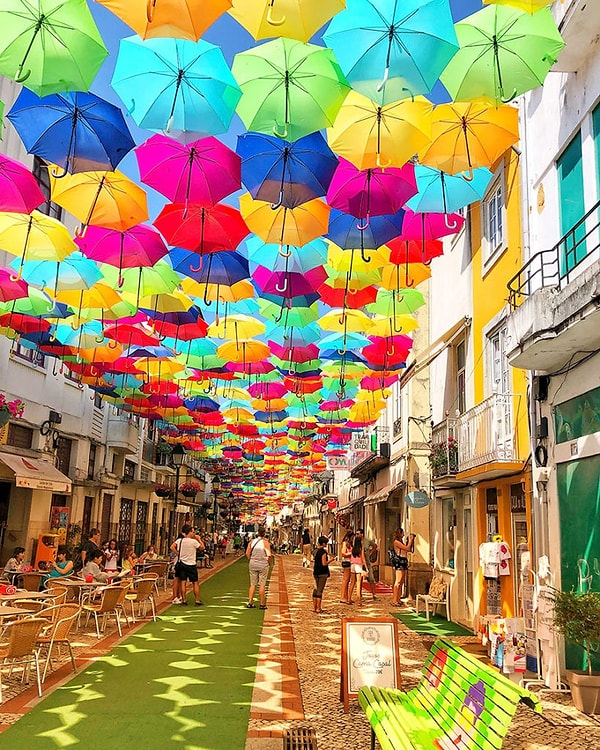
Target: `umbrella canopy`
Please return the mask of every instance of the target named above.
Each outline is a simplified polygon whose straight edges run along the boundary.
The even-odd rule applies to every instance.
[[[240,96],[240,92],[220,48],[201,40],[197,42],[178,39],[150,39],[145,41],[135,36],[121,40],[111,84],[138,125],[149,130],[180,130],[212,135],[227,131]]]
[[[63,170],[71,173],[98,170],[112,170],[135,145],[120,109],[93,94],[81,92],[48,95],[42,98],[23,88],[7,116],[11,120],[28,152],[37,155],[47,161],[61,166]]]
[[[300,248],[288,245],[282,246],[264,243],[259,237],[250,237],[246,243],[249,261],[255,266],[261,265],[275,272],[285,272],[304,273],[312,269],[325,264],[327,260],[327,245],[322,239],[316,239]]]
[[[533,15],[514,8],[494,5],[477,12],[457,23],[455,27],[460,46],[459,50],[440,77],[453,100],[471,100],[485,97],[498,104],[512,100],[518,95],[541,85],[564,45],[563,41],[549,8],[543,8]]]
[[[258,320],[249,316],[241,315],[227,315],[216,322],[210,325],[207,332],[209,336],[225,339],[250,339],[265,332],[265,324]]]
[[[60,221],[34,210],[31,214],[25,214],[9,212],[0,213],[0,247],[8,253],[21,259],[21,266],[27,260],[41,260],[60,261],[69,255],[77,249],[66,228]]]
[[[507,5],[511,7],[519,9],[532,14],[544,7],[551,5],[554,0],[483,0],[484,5],[492,4],[503,5]]]
[[[195,41],[199,39],[214,21],[231,8],[231,0],[149,0],[145,2],[134,2],[130,0],[97,0],[125,22],[143,39],[158,37],[175,37]]]
[[[367,305],[366,308],[369,312],[384,316],[389,316],[394,319],[400,316],[407,316],[414,313],[426,303],[423,294],[416,289],[400,289],[389,291],[382,289],[379,290],[376,301]]]
[[[492,172],[485,168],[474,169],[468,179],[463,175],[450,175],[438,169],[426,166],[416,165],[415,171],[418,193],[407,202],[407,207],[416,212],[435,212],[449,214],[472,203],[482,200],[493,177]]]
[[[75,242],[85,256],[100,263],[105,263],[121,269],[143,266],[152,266],[167,254],[168,249],[158,232],[146,225],[139,224],[122,231],[94,226],[89,227],[83,237],[76,237]]]
[[[237,112],[248,129],[277,136],[292,141],[333,124],[336,116],[350,88],[331,50],[325,48],[288,39],[278,39],[237,54],[234,59],[232,71],[242,91],[242,97],[237,107]]]
[[[277,207],[282,205],[291,208],[311,200],[325,195],[337,166],[338,161],[322,135],[317,132],[303,137],[293,143],[273,136],[261,133],[248,133],[238,137],[237,152],[242,158],[242,181],[254,199],[269,201]]]
[[[27,87],[40,96],[48,94],[73,90],[88,91],[101,65],[108,53],[85,0],[4,0],[0,9],[0,73],[20,83],[26,83]]]
[[[356,217],[368,218],[372,216],[396,213],[417,191],[413,164],[409,163],[400,168],[370,168],[360,170],[347,160],[341,159],[327,192],[327,201],[329,205]]]
[[[190,204],[175,203],[166,205],[153,223],[170,244],[197,252],[201,255],[226,249],[234,250],[247,235],[249,230],[239,211],[226,204],[207,205],[198,203]]]
[[[515,107],[504,105],[497,107],[491,106],[488,101],[479,100],[472,102],[458,102],[437,106],[432,117],[432,142],[419,158],[420,164],[429,165],[453,174],[463,171],[471,173],[475,167],[490,167],[513,145],[519,140],[518,111]]]
[[[102,279],[103,275],[97,264],[87,258],[81,252],[74,252],[59,261],[47,260],[29,260],[22,263],[21,275],[27,282],[43,288],[48,288],[56,293],[59,289],[76,289],[89,288]],[[21,261],[17,259],[10,264],[18,270]]]
[[[368,222],[361,221],[354,216],[332,208],[330,216],[328,232],[326,236],[337,245],[344,248],[376,249],[401,234],[404,215],[404,211],[400,210],[392,215],[371,216]]]
[[[183,144],[165,135],[156,134],[136,149],[136,155],[142,181],[176,203],[194,203],[215,204],[241,187],[241,160],[238,155],[213,136]]]
[[[448,63],[457,51],[458,45],[449,3],[445,0],[405,0],[400,3],[396,0],[348,0],[347,9],[333,18],[324,36],[324,41],[334,52],[353,89],[382,104],[429,92]]]
[[[66,174],[56,178],[54,170],[50,168],[51,199],[77,218],[86,227],[91,224],[106,228],[123,231],[148,219],[147,199],[145,191],[119,171],[93,171],[74,174]]]
[[[46,201],[33,174],[19,162],[0,153],[0,211],[29,213]]]
[[[261,292],[282,297],[296,297],[313,293],[327,277],[326,271],[320,266],[304,273],[282,272],[275,272],[259,265],[253,273],[252,277]]]
[[[305,203],[292,209],[283,206],[274,210],[269,203],[252,199],[248,192],[240,197],[240,211],[247,224],[249,229],[266,242],[280,245],[303,246],[321,236],[327,232],[329,213],[330,209],[324,201],[317,199]]]
[[[22,278],[15,278],[13,270],[0,267],[0,303],[9,302],[16,299],[28,297],[28,283]]]
[[[424,149],[431,141],[431,114],[434,106],[422,97],[393,102],[381,105],[352,90],[342,106],[333,126],[328,130],[327,137],[331,148],[338,154],[351,162],[359,169],[393,166],[401,167],[418,152]]]
[[[345,0],[232,0],[232,9],[228,12],[256,39],[270,38],[275,36],[286,37],[306,42],[333,16],[345,7]]]

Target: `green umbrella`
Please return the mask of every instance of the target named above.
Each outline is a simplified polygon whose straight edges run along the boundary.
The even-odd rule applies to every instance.
[[[331,49],[281,38],[237,54],[234,59],[232,71],[242,91],[242,97],[237,108],[237,112],[249,131],[271,134],[292,141],[321,129],[331,126],[350,88]]]
[[[85,0],[3,0],[0,11],[0,73],[20,83],[26,83],[27,87],[41,97],[49,94],[71,90],[88,91],[101,65],[108,53]]]
[[[473,14],[455,25],[460,48],[441,76],[441,81],[455,101],[467,101],[483,97],[490,98],[498,104],[512,100],[518,95],[541,85],[564,45],[563,41],[549,8],[545,8],[532,15],[513,8],[494,5]]]

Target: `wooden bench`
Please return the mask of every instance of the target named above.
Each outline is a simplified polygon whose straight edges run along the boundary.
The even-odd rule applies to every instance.
[[[446,619],[450,621],[448,599],[448,584],[439,576],[434,576],[432,580],[427,594],[416,594],[415,609],[417,615],[419,615],[420,602],[425,604],[426,618],[429,622],[430,614],[430,608],[434,615],[438,606],[444,606],[446,611]]]
[[[437,639],[433,645],[423,668],[423,677],[416,687],[407,692],[389,688],[361,687],[357,697],[371,725],[371,750],[375,749],[375,737],[383,750],[407,750],[419,748],[430,750],[496,750],[501,747],[519,702],[524,702],[536,712],[541,714],[541,704],[535,695],[524,689],[447,639]]]

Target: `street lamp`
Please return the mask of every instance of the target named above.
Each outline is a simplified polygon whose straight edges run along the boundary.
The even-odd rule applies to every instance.
[[[214,496],[213,505],[213,533],[216,529],[217,511],[217,500],[221,482],[218,475],[213,475],[211,482],[212,491]]]
[[[175,470],[175,475],[176,481],[175,485],[174,506],[174,511],[176,512],[178,501],[178,497],[180,477],[180,472],[185,460],[186,452],[182,445],[178,444],[174,446],[171,455],[171,463]]]

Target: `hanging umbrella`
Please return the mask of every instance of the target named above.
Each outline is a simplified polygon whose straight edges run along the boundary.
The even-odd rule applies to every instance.
[[[150,39],[145,41],[135,36],[121,40],[111,84],[138,126],[152,130],[171,130],[192,131],[209,135],[226,132],[240,97],[240,92],[219,47],[204,41],[194,42],[178,39]]]
[[[420,262],[413,262],[406,264],[396,265],[391,263],[382,270],[381,287],[387,290],[397,290],[414,287],[431,277],[431,270],[430,266]]]
[[[245,193],[240,198],[240,211],[247,224],[248,228],[266,242],[281,245],[302,246],[321,236],[327,232],[329,214],[330,210],[326,203],[318,198],[291,209],[282,206],[274,210],[269,203],[253,200],[249,193]]]
[[[180,280],[178,275],[173,271],[170,265],[163,261],[159,261],[153,266],[141,266],[118,270],[113,266],[105,265],[100,266],[106,282],[114,288],[118,288],[123,294],[125,298],[133,297],[138,308],[140,299],[153,295],[172,293],[178,285]]]
[[[357,92],[351,91],[344,102],[334,123],[327,133],[328,142],[333,151],[354,164],[359,169],[393,166],[401,167],[418,152],[428,145],[431,139],[431,114],[434,106],[422,96],[380,105]]]
[[[424,213],[418,213],[408,210],[406,210],[402,234],[398,240],[420,240],[423,246],[429,241],[438,239],[442,237],[459,233],[463,226],[465,221],[464,217],[459,214],[442,214],[430,212]],[[391,247],[394,241],[390,241],[389,246]]]
[[[66,174],[58,178],[54,174],[54,170],[50,168],[51,199],[82,222],[83,228],[78,234],[84,233],[90,223],[101,227],[123,231],[148,219],[148,214],[146,193],[130,179],[118,171],[94,171],[75,174]]]
[[[254,339],[239,340],[226,343],[218,347],[217,351],[217,355],[223,359],[234,363],[238,363],[246,364],[259,362],[270,355],[270,350],[268,346],[262,342]]]
[[[225,316],[218,321],[210,325],[208,329],[208,335],[216,338],[241,340],[252,338],[263,333],[266,327],[264,323],[249,316],[233,314]]]
[[[271,326],[266,335],[269,344],[273,343],[281,347],[306,347],[319,341],[323,334],[317,326],[311,324],[301,327],[296,327],[292,326],[288,327],[275,326]]]
[[[222,250],[234,250],[249,232],[248,228],[239,211],[226,204],[207,205],[194,203],[190,204],[175,203],[166,205],[153,223],[170,244],[189,250],[193,250],[201,255]]]
[[[26,260],[43,260],[60,261],[77,249],[73,242],[67,229],[60,221],[34,210],[31,214],[25,214],[10,212],[0,212],[0,247],[7,252],[21,260],[20,269]]]
[[[354,248],[363,250],[374,249],[386,244],[389,240],[401,234],[404,214],[402,209],[393,214],[378,216],[371,216],[369,221],[365,222],[352,215],[333,208],[330,215],[328,231],[325,236],[341,248]]]
[[[301,327],[309,324],[317,320],[319,313],[317,304],[315,303],[307,307],[303,307],[297,306],[293,307],[268,301],[264,299],[259,299],[258,303],[261,315],[279,326]]]
[[[81,321],[100,320],[116,320],[122,317],[128,317],[136,313],[136,307],[123,299],[115,289],[102,282],[98,282],[88,290],[59,290],[56,295],[56,300],[65,304],[75,313],[74,325],[78,325]]]
[[[232,8],[229,12],[256,40],[278,36],[295,39],[306,42],[333,16],[345,7],[345,0],[232,0]]]
[[[190,277],[200,285],[205,285],[202,293],[205,304],[209,304],[210,298],[207,293],[209,285],[215,285],[221,288],[231,287],[240,281],[249,278],[248,261],[238,253],[230,251],[216,252],[209,254],[207,259],[198,264],[199,259],[197,253],[176,248],[170,252],[170,259],[175,271]]]
[[[367,332],[371,325],[371,318],[363,312],[356,310],[333,309],[321,317],[317,322],[322,329],[336,332],[343,331]]]
[[[85,0],[4,0],[0,9],[0,28],[2,32],[0,40],[0,73],[20,83],[26,83],[27,87],[40,96],[72,90],[88,91],[101,65],[108,53]]]
[[[407,207],[416,212],[435,212],[449,214],[458,210],[472,203],[482,200],[493,177],[491,171],[485,168],[474,169],[467,180],[464,175],[450,175],[438,169],[426,166],[416,165],[415,171],[418,193],[407,202]]]
[[[33,174],[19,162],[5,155],[0,154],[0,211],[7,212],[29,213],[46,201]]]
[[[373,317],[371,326],[369,330],[369,336],[382,337],[389,337],[399,333],[407,333],[418,328],[418,323],[410,314],[402,314],[398,311],[395,312]],[[407,304],[406,307],[411,306]]]
[[[348,8],[333,18],[323,38],[328,47],[332,48],[353,89],[383,104],[431,91],[439,76],[457,51],[458,45],[449,3],[443,0],[348,0]]]
[[[497,107],[491,106],[489,102],[480,100],[471,102],[458,102],[440,105],[435,109],[432,118],[432,142],[419,158],[420,163],[435,167],[451,174],[464,171],[471,177],[475,167],[490,167],[513,145],[519,140],[518,111],[515,107],[504,105]]]
[[[103,275],[97,264],[87,258],[81,253],[77,251],[58,261],[50,260],[28,260],[22,263],[18,259],[12,262],[11,266],[18,271],[20,265],[22,278],[29,283],[44,288],[48,288],[56,293],[60,289],[80,289],[89,288],[102,279]]]
[[[409,163],[400,168],[368,168],[361,171],[345,159],[341,159],[331,182],[327,195],[327,201],[330,206],[368,221],[360,223],[359,228],[367,228],[371,216],[378,216],[386,214],[395,214],[417,191],[413,165]]]
[[[15,278],[14,270],[0,267],[0,303],[9,302],[20,298],[24,298],[28,296],[28,283],[21,278]]]
[[[544,7],[551,5],[554,0],[483,0],[484,5],[490,4],[505,5],[522,10],[531,14],[533,14]]]
[[[435,257],[441,256],[444,251],[442,242],[422,240],[418,241],[400,238],[396,238],[388,243],[388,247],[390,251],[390,262],[398,266],[404,265],[405,266],[414,263],[428,263]],[[408,275],[410,269],[406,267],[405,270]]]
[[[466,101],[485,97],[498,104],[512,100],[518,95],[542,85],[547,73],[556,61],[564,43],[549,8],[543,8],[533,15],[514,8],[495,5],[483,9],[460,21],[455,26],[460,48],[440,77],[442,82],[454,101]]]
[[[201,311],[197,308],[192,306],[188,311],[168,312],[149,311],[149,323],[159,336],[171,338],[178,342],[188,342],[200,339],[207,335],[208,324],[203,319]]]
[[[277,39],[235,55],[232,71],[242,91],[242,97],[237,107],[237,112],[248,130],[266,133],[292,141],[333,124],[341,105],[350,89],[330,49],[286,39]]]
[[[97,0],[125,22],[129,26],[143,39],[158,37],[173,37],[197,41],[218,18],[231,8],[231,0],[143,0],[136,2],[132,0]]]
[[[318,132],[302,137],[293,143],[274,136],[261,133],[247,133],[238,137],[237,152],[242,157],[242,181],[253,198],[271,202],[274,207],[285,206],[291,209],[308,201],[325,195],[334,173],[338,162],[323,136]]]
[[[177,203],[195,203],[214,204],[241,188],[241,159],[237,154],[214,137],[209,137],[184,144],[164,135],[156,134],[135,149],[141,181]]]
[[[93,94],[81,92],[49,95],[41,98],[24,87],[7,115],[17,131],[28,153],[38,156],[46,161],[60,166],[63,172],[71,173],[98,170],[113,170],[124,157],[135,145],[120,109]]]
[[[253,236],[248,239],[246,243],[249,261],[255,268],[258,264],[275,272],[285,272],[304,273],[312,269],[325,264],[327,259],[327,245],[322,239],[316,239],[301,247],[294,247],[289,245],[281,246],[273,244],[265,243],[258,237]]]
[[[282,272],[274,272],[267,268],[258,266],[252,274],[252,278],[262,293],[277,295],[281,297],[296,297],[313,293],[327,277],[326,271],[320,266],[304,273]]]
[[[326,282],[318,288],[322,302],[331,307],[343,307],[353,309],[358,309],[375,300],[377,295],[378,290],[376,286],[368,285],[361,289],[349,288],[337,288]]]

